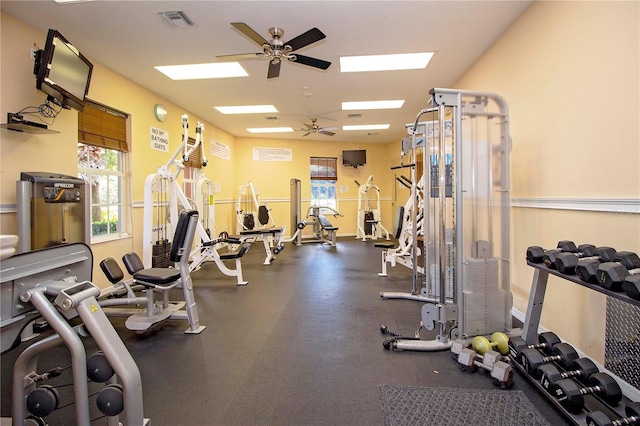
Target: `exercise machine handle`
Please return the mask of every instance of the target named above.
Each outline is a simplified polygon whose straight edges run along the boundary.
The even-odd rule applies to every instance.
[[[416,163],[411,163],[409,164],[402,164],[397,166],[393,166],[389,169],[393,170],[403,168],[408,168],[415,167],[416,165]]]

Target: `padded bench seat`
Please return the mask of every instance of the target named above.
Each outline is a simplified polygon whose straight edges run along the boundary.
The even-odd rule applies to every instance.
[[[374,243],[374,247],[379,248],[386,249],[390,249],[394,248],[395,244],[393,243]]]
[[[336,231],[340,228],[334,226],[328,221],[324,215],[318,215],[318,220],[322,228],[323,229],[327,231]]]
[[[240,247],[236,252],[232,252],[221,254],[220,255],[220,259],[225,260],[238,259],[244,256],[250,247],[250,243],[245,243],[240,246]]]
[[[239,235],[275,235],[280,234],[284,232],[284,230],[281,226],[281,228],[270,228],[260,229],[246,230],[242,230]]]
[[[124,254],[123,261],[128,271],[136,281],[143,285],[165,285],[170,284],[176,281],[180,278],[180,270],[176,268],[158,268],[160,267],[145,268],[141,260],[137,254],[133,252]],[[105,266],[109,266],[107,263]]]

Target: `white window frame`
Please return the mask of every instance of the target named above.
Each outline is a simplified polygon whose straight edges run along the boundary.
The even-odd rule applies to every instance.
[[[78,163],[78,173],[80,177],[84,179],[86,183],[89,187],[87,192],[89,199],[89,221],[88,226],[90,227],[91,243],[97,243],[117,239],[127,234],[128,224],[127,220],[128,214],[125,207],[129,196],[128,192],[129,188],[128,181],[128,163],[129,157],[127,152],[112,149],[118,156],[119,171],[117,171],[94,168],[81,168]],[[118,200],[114,203],[94,203],[91,194],[92,189],[91,184],[93,176],[107,177],[114,176],[118,177]],[[112,233],[109,225],[107,225],[107,234],[94,235],[93,231],[92,212],[95,207],[105,208],[110,209],[114,207],[117,209],[118,221],[117,229]],[[78,142],[78,145],[93,146],[95,145]],[[104,149],[109,149],[111,148],[97,147]],[[110,223],[107,217],[107,224]]]

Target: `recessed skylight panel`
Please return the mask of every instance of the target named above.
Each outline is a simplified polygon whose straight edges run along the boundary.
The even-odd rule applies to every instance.
[[[246,130],[251,133],[275,133],[290,132],[294,132],[293,128],[289,127],[271,127],[269,128],[247,128]]]
[[[246,105],[242,106],[219,106],[213,107],[218,111],[223,114],[244,114],[267,113],[276,113],[279,111],[272,105]]]
[[[395,109],[400,108],[404,105],[404,100],[381,100],[379,101],[364,101],[346,102],[342,102],[342,110],[358,110],[381,109]]]
[[[389,128],[391,124],[371,124],[369,125],[348,125],[342,126],[342,130],[346,131],[367,130],[385,130]]]
[[[398,54],[376,55],[354,56],[340,57],[340,68],[341,72],[356,72],[381,71],[419,69],[426,68],[433,55],[433,52],[424,52],[420,53]]]
[[[188,64],[184,65],[156,66],[155,68],[173,80],[211,79],[217,78],[243,77],[248,75],[245,69],[237,62],[223,62],[219,63]]]

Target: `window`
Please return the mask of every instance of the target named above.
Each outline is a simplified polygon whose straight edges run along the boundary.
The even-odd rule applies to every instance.
[[[118,236],[126,230],[123,221],[125,214],[124,208],[127,195],[125,189],[126,163],[128,148],[126,133],[126,115],[98,104],[89,103],[79,115],[77,152],[78,156],[78,174],[90,187],[90,199],[91,233],[92,239],[106,239]]]
[[[311,206],[325,206],[337,210],[337,198],[336,194],[337,172],[337,158],[323,157],[310,157],[311,201]]]

